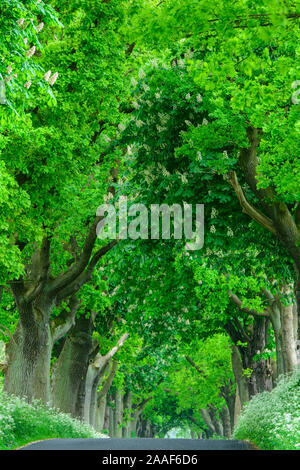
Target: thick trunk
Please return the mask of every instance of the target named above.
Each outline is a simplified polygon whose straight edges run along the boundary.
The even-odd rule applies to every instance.
[[[103,369],[101,369],[100,373],[98,373],[93,382],[93,385],[91,390],[90,409],[90,415],[89,422],[91,426],[95,427],[96,414],[97,406],[97,391],[99,386],[103,380],[105,375],[108,371],[110,367],[110,366],[109,362]]]
[[[117,438],[121,438],[122,436],[122,431],[123,411],[123,395],[121,390],[116,390],[115,397],[115,411],[114,415],[115,423],[114,427],[115,429],[115,437]]]
[[[114,438],[115,436],[115,420],[114,416],[115,412],[114,407],[113,409],[110,405],[109,410],[109,433],[110,437]]]
[[[252,328],[253,328],[246,347],[242,346],[239,346],[239,350],[242,360],[243,369],[250,371],[249,375],[248,386],[249,398],[261,392],[266,391],[271,391],[273,387],[272,372],[271,361],[267,359],[254,360],[254,356],[262,353],[267,343],[268,338],[267,337],[270,320],[264,316],[259,318],[256,318]]]
[[[103,429],[107,430],[109,433],[109,411],[110,407],[108,405],[106,400],[106,405],[104,418],[104,422]]]
[[[274,299],[271,305],[270,316],[273,328],[275,334],[276,348],[277,377],[283,374],[292,372],[297,366],[297,331],[298,327],[297,322],[297,311],[296,306],[292,304],[288,305],[284,305],[279,299],[274,297]],[[286,294],[291,294],[291,289],[289,286],[285,286],[283,293]]]
[[[53,307],[53,302],[45,297],[41,297],[34,302],[26,303],[21,301],[15,296],[20,316],[16,331],[6,349],[7,359],[7,367],[5,377],[4,390],[9,394],[13,394],[17,396],[23,397],[30,402],[34,395],[34,379],[40,355],[44,348],[48,339],[49,319],[51,311]],[[47,383],[40,382],[40,393],[43,397],[48,394],[41,389],[43,384],[47,388]],[[45,376],[45,370],[43,370],[41,375]]]
[[[210,414],[207,409],[201,409],[200,411],[203,419],[210,432],[214,434],[216,433],[216,430],[213,422],[212,421]]]
[[[116,373],[118,365],[117,361],[113,361],[109,374],[105,382],[103,382],[101,390],[97,393],[97,411],[96,415],[97,417],[97,421],[96,425],[98,430],[105,429],[109,430],[108,420],[108,416],[107,412],[108,408],[107,403],[107,396]]]
[[[105,415],[107,400],[107,396],[105,395],[98,400],[98,404],[96,414],[96,418],[95,427],[97,431],[102,431],[104,428]]]
[[[230,439],[231,435],[231,421],[229,411],[227,406],[224,406],[221,411],[221,416],[223,427],[223,433],[226,438]]]
[[[35,371],[33,387],[33,395],[35,399],[40,400],[46,404],[51,404],[50,385],[50,367],[52,348],[53,346],[52,337],[49,325],[48,325],[46,334],[46,338],[44,343],[39,354],[37,365]]]
[[[82,418],[78,405],[79,393],[82,388],[82,383],[85,379],[88,363],[88,359],[92,344],[92,324],[91,319],[81,318],[76,321],[75,325],[70,331],[59,357],[53,373],[53,398],[52,403],[55,408],[59,408],[62,412],[70,413],[72,416]]]
[[[293,304],[288,306],[282,307],[281,312],[281,318],[282,328],[281,335],[282,347],[282,351],[284,366],[284,372],[289,373],[293,371],[297,366],[297,354],[296,345],[297,337],[295,336],[294,319],[294,308]]]
[[[130,438],[131,436],[131,423],[130,419],[131,415],[132,399],[132,393],[129,391],[127,391],[124,397],[124,407],[123,418],[125,422],[124,423],[123,432],[122,434],[124,438]]]
[[[232,363],[232,367],[236,382],[237,386],[237,392],[239,396],[239,401],[241,409],[249,400],[248,381],[246,377],[243,373],[243,366],[241,357],[238,348],[233,344],[231,357]]]
[[[223,437],[224,433],[222,421],[221,423],[220,418],[218,411],[214,406],[210,405],[208,405],[208,412],[215,429],[215,432],[222,437]]]

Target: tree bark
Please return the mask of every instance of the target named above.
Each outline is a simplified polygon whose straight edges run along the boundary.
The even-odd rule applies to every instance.
[[[82,418],[79,407],[79,395],[82,385],[85,380],[88,364],[89,355],[92,347],[92,318],[82,317],[76,320],[76,324],[70,331],[60,354],[53,372],[52,391],[53,389],[52,405],[57,408],[66,413],[70,413],[74,417]]]
[[[4,390],[8,393],[25,398],[30,402],[34,394],[34,378],[38,363],[39,356],[47,344],[49,328],[49,319],[54,304],[53,299],[46,296],[41,295],[33,301],[24,299],[24,291],[22,287],[14,285],[13,290],[20,318],[15,333],[6,348],[7,362],[7,367],[5,374]]]
[[[117,438],[121,438],[122,436],[122,431],[123,411],[123,398],[122,391],[120,390],[116,390],[115,395],[115,411],[114,416],[115,422],[114,426],[115,432],[115,437]]]
[[[225,438],[230,439],[231,435],[232,429],[231,419],[228,407],[226,406],[224,406],[220,412],[223,426],[223,432]]]

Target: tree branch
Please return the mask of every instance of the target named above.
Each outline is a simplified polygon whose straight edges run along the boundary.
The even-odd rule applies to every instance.
[[[248,314],[256,316],[262,316],[269,317],[269,315],[266,310],[262,313],[259,313],[259,312],[253,309],[248,308],[243,306],[243,302],[241,301],[237,295],[233,294],[231,290],[229,290],[228,293],[228,295],[231,301],[237,306],[239,310]]]
[[[275,235],[277,235],[277,232],[273,223],[271,219],[270,219],[257,209],[247,200],[243,191],[238,181],[237,176],[235,172],[228,172],[228,182],[233,188],[239,201],[243,211],[262,226],[268,230]]]

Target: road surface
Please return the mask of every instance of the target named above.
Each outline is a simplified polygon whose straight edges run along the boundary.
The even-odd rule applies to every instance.
[[[121,439],[106,438],[102,439],[53,439],[32,443],[19,449],[20,450],[108,450],[211,450],[253,450],[250,445],[245,442],[234,440],[221,440],[175,439],[153,439],[149,438]]]

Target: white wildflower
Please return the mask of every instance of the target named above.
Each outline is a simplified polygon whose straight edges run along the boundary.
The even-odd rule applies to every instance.
[[[6,70],[9,75],[12,71],[12,65],[9,65]]]
[[[229,237],[233,237],[233,232],[231,228],[229,226],[227,229],[227,236]]]
[[[192,122],[188,120],[185,120],[185,122],[187,126],[191,126],[192,124]]]
[[[216,229],[214,225],[213,224],[210,228],[210,232],[213,233],[217,232],[216,231]]]
[[[140,106],[135,100],[132,104],[132,105],[135,109],[139,109],[140,107]]]
[[[138,128],[142,127],[145,123],[141,120],[136,120],[136,125]]]
[[[161,95],[157,92],[156,94],[155,92],[155,96],[158,100],[159,99]]]
[[[196,100],[199,104],[200,103],[202,102],[202,98],[201,94],[198,94],[196,98]]]
[[[202,122],[202,125],[207,125],[208,123],[208,121],[204,118]]]
[[[197,161],[201,161],[202,160],[202,156],[201,151],[198,151],[197,154],[196,159]]]
[[[30,80],[24,84],[24,87],[28,89],[31,87],[32,82]]]
[[[186,94],[185,98],[186,100],[190,100],[191,98],[191,96],[189,92],[188,94]]]
[[[22,18],[18,20],[17,23],[20,27],[21,26],[24,24],[25,19],[23,18]]]
[[[142,79],[146,77],[146,76],[145,72],[141,69],[140,68],[138,75],[140,80],[141,79]]]
[[[126,127],[123,123],[119,123],[118,125],[118,129],[122,132],[126,129]]]

